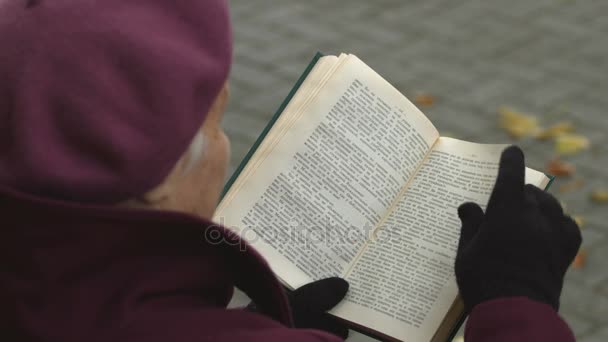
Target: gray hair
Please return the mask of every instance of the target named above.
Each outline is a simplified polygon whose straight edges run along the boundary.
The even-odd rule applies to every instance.
[[[208,138],[205,133],[200,129],[193,139],[188,149],[183,157],[185,162],[184,173],[190,172],[194,167],[198,163],[205,158],[208,145]]]

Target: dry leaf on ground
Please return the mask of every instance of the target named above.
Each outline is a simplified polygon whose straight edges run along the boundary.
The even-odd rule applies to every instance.
[[[587,256],[587,252],[585,250],[581,249],[576,256],[572,264],[572,267],[575,269],[580,269],[584,267],[586,263]]]
[[[585,183],[582,179],[578,179],[571,181],[572,182],[565,183],[559,186],[558,190],[560,193],[564,193],[574,191],[579,189],[583,187]]]
[[[507,131],[508,134],[517,139],[532,135],[538,133],[538,121],[536,117],[522,113],[506,107],[502,107],[498,109],[500,116],[500,126]]]
[[[419,106],[425,107],[432,106],[435,102],[435,97],[432,95],[428,93],[419,93],[415,95],[414,102]]]
[[[567,122],[563,121],[565,122],[560,122],[538,132],[535,136],[538,139],[543,140],[555,138],[564,134],[570,133],[574,131],[574,126],[571,122]]]
[[[583,229],[584,226],[586,221],[585,220],[582,216],[576,215],[571,218],[576,222],[577,226],[578,224],[579,229]]]
[[[564,134],[556,137],[556,152],[561,155],[570,155],[575,154],[581,151],[589,148],[591,144],[588,138],[584,136],[580,135],[572,134]]]
[[[553,159],[548,162],[546,166],[546,170],[549,174],[562,177],[566,176],[570,176],[575,173],[576,167],[572,164],[568,162],[558,159]]]
[[[591,193],[591,199],[595,202],[601,203],[605,203],[608,202],[608,190],[596,190]]]

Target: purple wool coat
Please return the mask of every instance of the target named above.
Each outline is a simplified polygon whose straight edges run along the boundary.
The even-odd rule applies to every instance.
[[[100,341],[127,342],[262,341],[340,341],[337,337],[319,331],[293,329],[291,316],[282,287],[264,260],[252,249],[223,228],[184,214],[82,205],[44,200],[0,188],[0,210],[3,220],[0,242],[0,337],[2,341]],[[573,336],[567,326],[550,307],[521,298],[490,301],[476,307],[469,320],[466,332],[466,341],[574,341]],[[225,309],[236,285],[254,300],[263,314],[250,313],[239,309]],[[220,234],[226,243],[215,243]]]

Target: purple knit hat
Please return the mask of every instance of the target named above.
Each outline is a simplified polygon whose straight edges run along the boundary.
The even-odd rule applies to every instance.
[[[226,0],[10,0],[0,2],[0,185],[41,197],[92,203],[113,203],[143,194],[162,182],[185,151],[199,128],[228,75],[231,62],[231,33]]]

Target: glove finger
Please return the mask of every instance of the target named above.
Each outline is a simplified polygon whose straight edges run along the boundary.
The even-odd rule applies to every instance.
[[[337,319],[328,314],[322,314],[315,319],[304,322],[304,326],[296,326],[296,328],[313,329],[321,330],[332,334],[338,336],[343,339],[346,339],[349,335],[349,327]]]
[[[295,315],[322,313],[328,311],[339,303],[345,296],[349,287],[348,281],[338,277],[333,277],[316,281],[305,285],[293,291],[289,296],[291,305]]]
[[[477,233],[480,226],[482,222],[484,217],[484,213],[482,209],[477,203],[468,202],[461,205],[458,209],[458,215],[462,223],[461,230],[459,245],[463,246],[469,243]]]
[[[531,194],[535,197],[535,201],[539,208],[542,213],[548,217],[553,219],[557,219],[561,220],[564,214],[563,209],[561,205],[557,199],[549,193],[540,189],[534,185],[528,184],[525,187],[525,191]]]
[[[561,232],[564,249],[564,255],[566,258],[568,265],[573,261],[578,252],[582,242],[582,235],[579,227],[574,220],[570,216],[565,216],[562,222],[563,231]]]
[[[519,204],[523,198],[523,191],[525,180],[525,168],[524,155],[521,149],[516,146],[510,146],[503,151],[500,161],[498,174],[494,188],[488,206],[491,207],[497,202]]]

